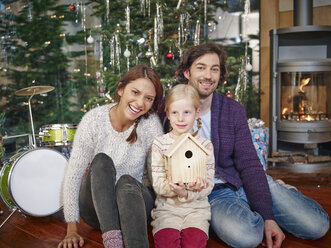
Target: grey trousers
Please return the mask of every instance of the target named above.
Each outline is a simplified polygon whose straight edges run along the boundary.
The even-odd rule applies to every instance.
[[[111,230],[121,230],[125,247],[128,248],[144,248],[149,246],[148,237],[147,226],[150,219],[150,215],[151,211],[154,206],[154,194],[146,187],[129,175],[122,175],[116,183],[116,170],[112,159],[104,153],[99,153],[94,157],[87,174],[82,181],[79,198],[80,214],[83,220],[92,227],[99,229],[104,233]]]

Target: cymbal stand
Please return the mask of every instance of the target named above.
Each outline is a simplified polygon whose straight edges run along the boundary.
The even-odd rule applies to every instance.
[[[28,101],[29,111],[31,126],[33,139],[32,141],[32,145],[35,149],[36,147],[36,142],[34,128],[32,113],[31,106],[31,100],[32,98],[35,94],[35,89],[33,93],[30,97]]]

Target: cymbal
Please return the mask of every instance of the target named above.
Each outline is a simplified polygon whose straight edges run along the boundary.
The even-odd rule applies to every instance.
[[[35,94],[40,94],[49,92],[55,89],[55,87],[51,86],[32,86],[30,87],[24,88],[16,91],[15,94],[15,95],[20,96],[27,96]]]

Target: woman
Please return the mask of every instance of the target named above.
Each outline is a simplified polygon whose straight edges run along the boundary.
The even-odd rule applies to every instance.
[[[84,241],[77,231],[77,224],[80,216],[88,225],[101,230],[104,247],[123,247],[123,241],[126,248],[148,247],[147,220],[153,207],[154,198],[150,190],[142,184],[143,178],[148,179],[145,164],[148,151],[154,138],[162,134],[162,127],[156,113],[159,107],[164,92],[157,73],[145,65],[137,65],[130,70],[120,81],[116,90],[116,103],[106,105],[93,109],[84,115],[77,129],[73,144],[73,148],[65,176],[63,190],[64,215],[67,223],[67,235],[57,247],[83,247]]]

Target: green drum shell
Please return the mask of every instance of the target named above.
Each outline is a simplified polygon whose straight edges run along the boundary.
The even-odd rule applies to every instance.
[[[40,133],[40,142],[41,146],[47,146],[51,147],[56,146],[67,146],[72,144],[76,130],[77,130],[77,125],[73,124],[54,124],[50,125],[46,125],[42,126],[42,130]]]
[[[16,154],[12,157],[6,162],[4,164],[0,172],[0,195],[3,201],[8,207],[11,210],[13,210],[15,206],[15,205],[10,195],[9,182],[9,176],[11,172],[12,167],[15,163],[15,161],[21,157],[26,151],[23,151]]]
[[[4,150],[2,144],[2,136],[0,133],[0,166],[1,164],[1,159],[4,155]]]

